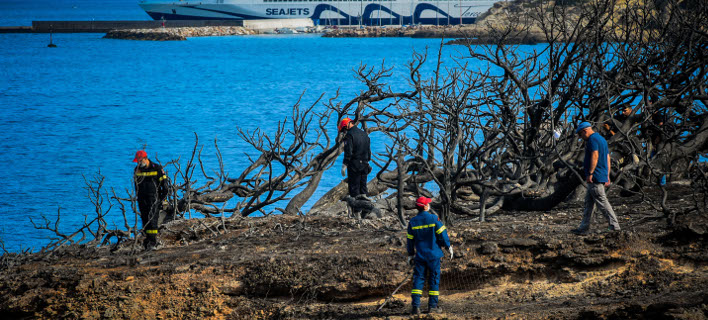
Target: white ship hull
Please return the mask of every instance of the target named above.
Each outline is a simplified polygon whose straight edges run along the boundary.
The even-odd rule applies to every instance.
[[[267,0],[222,0],[200,1],[143,1],[139,4],[154,20],[217,20],[292,19],[311,18],[316,25],[398,25],[421,24],[433,25],[466,24],[474,23],[477,17],[485,12],[494,4],[494,0],[450,1],[407,0],[377,1]]]

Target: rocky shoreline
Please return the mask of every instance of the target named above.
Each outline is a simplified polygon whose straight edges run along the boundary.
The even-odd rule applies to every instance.
[[[356,29],[352,28],[331,29],[324,33],[322,37],[339,38],[356,37],[360,38],[375,37],[402,37],[453,39],[445,44],[460,44],[464,45],[485,44],[493,44],[495,39],[488,30],[480,26],[444,26],[388,27],[368,27]],[[219,36],[247,35],[260,34],[260,32],[243,27],[231,27],[196,27],[174,28],[142,29],[110,30],[103,38],[112,39],[158,41],[174,41],[185,40],[190,37]],[[545,43],[545,39],[541,33],[526,32],[515,36],[506,37],[506,43],[527,44]]]
[[[352,37],[366,38],[369,37],[397,37],[428,38],[457,39],[448,42],[447,44],[493,44],[496,39],[491,30],[487,26],[477,25],[470,25],[468,26],[420,26],[406,27],[392,26],[384,27],[344,28],[331,30],[324,34],[323,37],[341,38]],[[544,35],[539,31],[530,31],[528,32],[521,32],[516,35],[508,35],[505,39],[507,44],[513,43],[518,44],[532,44],[541,43],[546,41]]]
[[[173,28],[141,29],[111,30],[102,38],[112,39],[139,40],[164,41],[177,40],[185,40],[189,37],[219,36],[248,35],[257,34],[256,31],[244,27],[234,26],[219,26],[215,27],[195,27]]]

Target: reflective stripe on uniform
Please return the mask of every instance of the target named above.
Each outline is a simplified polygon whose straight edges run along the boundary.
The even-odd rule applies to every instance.
[[[147,172],[136,172],[135,175],[138,176],[157,176],[158,174],[158,172],[156,171],[151,171]]]
[[[429,295],[432,296],[437,296],[439,295],[439,291],[429,291]]]
[[[420,289],[414,289],[411,291],[411,295],[412,294],[422,295],[422,290]]]
[[[166,177],[168,176],[164,175],[158,179],[160,180],[158,181],[161,181],[168,178]]]
[[[428,225],[424,225],[412,227],[413,230],[421,229],[426,228],[431,228],[435,227],[435,224],[430,224]]]
[[[158,230],[150,230],[152,229],[144,231],[148,234],[158,234]]]
[[[446,231],[446,227],[444,225],[436,231],[437,234],[441,234],[445,229]]]
[[[410,239],[414,239],[414,236],[410,234],[407,234],[407,238]]]

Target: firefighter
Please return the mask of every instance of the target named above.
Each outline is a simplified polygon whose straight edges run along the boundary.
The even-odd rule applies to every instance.
[[[338,128],[340,132],[345,131],[346,133],[343,140],[344,146],[344,158],[341,172],[343,176],[347,176],[349,195],[353,198],[363,200],[370,200],[367,196],[367,176],[371,171],[371,167],[369,164],[371,157],[370,144],[370,140],[366,132],[354,125],[352,119],[348,118],[344,118],[339,123]]]
[[[436,215],[429,213],[430,208],[431,198],[419,197],[415,203],[419,213],[409,221],[407,232],[407,241],[408,263],[414,266],[413,281],[413,288],[411,293],[412,303],[412,314],[420,314],[420,302],[425,279],[426,271],[428,275],[429,296],[428,301],[428,313],[434,313],[439,312],[438,303],[439,294],[440,272],[441,259],[444,255],[441,248],[446,248],[452,258],[453,254],[453,249],[447,234],[446,228]]]
[[[145,250],[155,249],[157,245],[158,225],[159,213],[163,202],[166,198],[168,193],[169,181],[165,172],[162,166],[149,160],[145,151],[139,150],[132,161],[138,163],[134,171],[134,184],[143,228],[146,234],[146,238],[143,243]]]

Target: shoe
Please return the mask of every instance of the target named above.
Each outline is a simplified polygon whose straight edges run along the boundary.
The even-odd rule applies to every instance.
[[[144,244],[144,251],[155,251],[160,249],[164,247],[164,243],[163,245],[162,241],[156,240],[154,241],[149,241]]]
[[[575,228],[577,229],[572,229],[570,232],[577,235],[585,235],[589,233],[589,230],[587,229],[583,229]]]
[[[364,200],[369,201],[371,202],[372,200],[370,198],[363,194],[359,194],[361,195],[357,195],[356,198],[358,200]]]
[[[621,229],[619,228],[615,228],[614,226],[610,225],[608,228],[608,232],[614,232],[621,231]]]
[[[441,313],[441,309],[438,307],[430,307],[427,313],[430,314],[437,314]]]
[[[422,312],[420,312],[420,308],[418,307],[412,307],[411,311],[411,315],[418,315]]]

